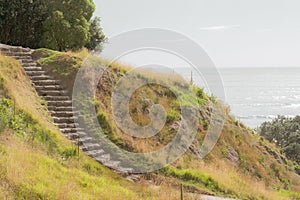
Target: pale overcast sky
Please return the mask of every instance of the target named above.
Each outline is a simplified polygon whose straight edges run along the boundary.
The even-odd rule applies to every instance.
[[[96,15],[102,18],[102,26],[105,34],[109,37],[120,33],[126,31],[139,28],[152,27],[170,29],[182,33],[191,38],[204,47],[209,55],[214,61],[218,67],[275,67],[273,66],[287,67],[300,66],[300,0],[184,0],[153,0],[149,1],[141,0],[128,0],[124,1],[116,0],[94,0],[97,6]],[[135,58],[138,65],[144,56],[131,56],[128,61],[133,64]]]

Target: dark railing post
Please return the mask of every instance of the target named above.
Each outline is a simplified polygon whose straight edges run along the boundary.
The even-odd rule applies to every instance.
[[[80,152],[80,145],[79,140],[80,142],[79,135],[78,133],[77,142],[77,146],[78,156],[78,160],[79,162],[80,154],[79,156]]]
[[[183,191],[183,185],[181,183],[181,190],[180,188],[181,194],[181,200],[184,200]]]

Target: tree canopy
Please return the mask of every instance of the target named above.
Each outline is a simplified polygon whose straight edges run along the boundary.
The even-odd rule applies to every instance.
[[[0,42],[11,45],[18,45],[26,47],[35,48],[43,47],[62,51],[79,49],[85,46],[91,50],[98,48],[100,48],[105,39],[100,23],[100,19],[98,17],[91,19],[95,10],[95,6],[92,0],[51,0],[47,1],[41,0],[20,0],[16,1],[4,0],[0,0]]]
[[[271,142],[275,143],[277,146],[281,148],[288,158],[293,160],[300,164],[300,116],[297,116],[293,118],[289,118],[284,116],[279,116],[270,122],[265,122],[261,125],[260,130],[260,134],[265,137],[265,138]]]

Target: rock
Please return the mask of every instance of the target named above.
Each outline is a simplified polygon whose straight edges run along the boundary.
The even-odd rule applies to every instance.
[[[134,182],[135,182],[139,181],[141,177],[141,175],[133,174],[130,175],[125,178],[129,181]]]
[[[228,147],[227,149],[228,151],[226,157],[229,161],[235,165],[237,165],[239,161],[239,155],[237,151],[232,147]]]

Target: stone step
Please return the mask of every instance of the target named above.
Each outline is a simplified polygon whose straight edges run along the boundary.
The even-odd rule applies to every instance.
[[[9,57],[18,56],[31,56],[31,52],[12,52],[9,50],[2,50],[4,51],[0,50],[7,56],[11,56]]]
[[[79,145],[84,145],[86,143],[95,143],[100,142],[98,140],[92,137],[86,136],[84,137],[80,137],[77,141],[81,144]]]
[[[76,118],[74,117],[52,117],[55,123],[68,123],[66,124],[70,123],[74,123]]]
[[[69,111],[73,111],[74,108],[71,106],[63,107],[49,106],[48,105],[48,110],[51,111],[64,111],[68,112]]]
[[[64,134],[67,138],[71,140],[76,141],[78,140],[78,136],[80,138],[81,137],[85,137],[88,135],[84,132],[78,132],[76,133],[72,133]]]
[[[43,70],[42,67],[32,66],[28,67],[23,67],[26,72],[29,71],[42,71]]]
[[[75,128],[64,128],[59,130],[61,131],[61,132],[65,134],[73,133],[77,133],[79,131]]]
[[[71,123],[67,124],[69,123],[54,123],[57,127],[61,129],[72,128],[77,128],[75,127],[79,124]]]
[[[23,68],[32,67],[39,66],[34,62],[30,63],[24,63],[22,64]]]
[[[70,98],[67,96],[46,96],[43,98],[47,101],[70,101]]]
[[[114,169],[118,169],[119,165],[120,165],[120,161],[113,161],[109,160],[105,162],[102,164],[109,168]]]
[[[66,138],[72,141],[76,141],[78,138],[78,133],[66,133],[68,134],[64,134]]]
[[[60,128],[60,131],[65,134],[67,135],[68,134],[74,133],[78,133],[83,131],[83,129],[79,128]]]
[[[51,114],[51,116],[58,117],[71,117],[76,116],[76,112],[74,115],[74,112],[70,111],[52,111]]]
[[[4,53],[3,54],[7,52],[10,52],[10,48],[2,45],[1,43],[0,46],[0,52]]]
[[[63,90],[41,90],[37,91],[40,96],[66,96],[67,92]]]
[[[61,83],[59,81],[53,80],[35,80],[33,81],[35,85],[58,85]]]
[[[85,153],[90,156],[92,157],[96,157],[100,156],[106,152],[102,149],[98,149],[100,150],[94,150],[86,151]]]
[[[84,151],[99,150],[101,147],[101,145],[97,143],[84,143],[81,147],[82,150]]]
[[[31,58],[29,59],[23,59],[19,60],[22,64],[27,63],[34,63],[32,59]]]
[[[37,90],[46,90],[44,91],[49,90],[62,90],[63,88],[59,85],[41,85],[43,86],[39,85],[36,85],[35,88]]]
[[[47,102],[48,106],[65,107],[72,106],[72,101],[49,101]]]
[[[26,74],[29,76],[40,76],[45,74],[45,71],[40,70],[38,71],[26,71]]]
[[[60,129],[60,133],[61,132],[65,135],[70,135],[68,134],[76,133],[77,135],[77,131],[78,132],[76,128],[63,128],[65,129]]]
[[[101,163],[103,164],[108,161],[110,160],[110,154],[104,154],[99,156],[95,157],[94,156],[95,160],[96,160]]]
[[[14,59],[18,60],[29,59],[32,59],[30,55],[12,55],[8,57],[16,58]]]
[[[133,173],[133,169],[132,168],[120,167],[120,166],[115,169],[118,173],[125,174],[129,174]]]
[[[18,47],[12,46],[14,47],[10,46],[9,47],[10,52],[15,53],[31,53],[32,51],[32,50],[28,48]]]
[[[41,75],[37,76],[32,76],[29,78],[33,81],[46,80],[51,79],[51,77],[46,75]]]

